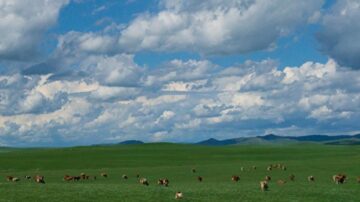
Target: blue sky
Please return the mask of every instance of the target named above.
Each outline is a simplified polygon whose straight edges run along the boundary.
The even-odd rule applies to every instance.
[[[212,137],[222,139],[234,137],[263,135],[270,133],[281,135],[334,134],[354,134],[359,132],[360,76],[359,43],[360,27],[356,20],[360,18],[360,3],[355,0],[307,0],[303,1],[263,0],[211,0],[207,1],[155,0],[146,1],[142,0],[58,0],[54,1],[38,0],[0,0],[0,97],[0,146],[60,146],[115,142],[131,139],[149,141],[193,142]]]

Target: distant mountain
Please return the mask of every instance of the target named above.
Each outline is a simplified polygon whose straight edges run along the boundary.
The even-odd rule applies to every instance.
[[[343,140],[329,142],[324,143],[327,145],[360,145],[360,139],[347,139]]]
[[[236,143],[235,139],[222,140],[218,140],[213,138],[211,138],[197,143],[195,144],[202,145],[214,145],[214,146],[229,145],[236,144],[237,142]]]
[[[111,143],[95,144],[90,146],[108,146],[123,145],[133,145],[144,144],[144,142],[136,140],[125,140],[127,141],[123,141],[118,143]]]
[[[287,138],[294,139],[301,141],[313,141],[318,142],[329,141],[345,139],[351,138],[354,136],[346,135],[329,136],[327,135],[311,135],[307,136],[291,137],[289,137]]]
[[[213,138],[196,143],[198,145],[208,145],[215,146],[232,145],[259,144],[257,145],[272,144],[294,144],[307,142],[308,143],[319,143],[323,144],[342,145],[340,144],[347,145],[353,145],[360,144],[360,134],[354,135],[339,135],[335,136],[321,135],[295,136],[278,136],[273,134],[269,134],[264,136],[249,137],[235,138],[222,140],[218,140]]]
[[[117,143],[117,144],[122,145],[133,145],[140,144],[144,144],[144,142],[137,140],[129,140],[125,141]]]

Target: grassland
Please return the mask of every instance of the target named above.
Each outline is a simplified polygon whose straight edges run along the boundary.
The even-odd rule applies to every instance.
[[[68,201],[175,201],[174,196],[176,191],[181,191],[185,194],[183,201],[305,201],[344,201],[348,202],[360,200],[360,185],[356,181],[356,177],[360,175],[360,146],[332,146],[310,145],[274,146],[240,146],[212,147],[188,145],[166,144],[146,144],[144,145],[96,147],[86,147],[47,149],[0,149],[0,198],[0,202],[27,201],[61,202]],[[78,175],[82,172],[91,175],[98,175],[97,181],[93,180],[74,182],[64,182],[62,179],[65,174]],[[344,185],[337,185],[332,182],[331,176],[339,172],[346,173],[350,178]],[[270,183],[270,190],[262,193],[259,188],[259,181],[263,179],[265,175],[270,175],[273,179]],[[45,176],[46,184],[36,184],[32,181],[25,180],[22,176],[40,174]],[[282,163],[288,166],[286,171],[279,170],[267,171],[266,166],[275,163]],[[296,178],[294,182],[289,182],[281,186],[275,183],[276,179],[287,179],[290,174],[294,174]],[[170,179],[170,187],[161,187],[156,184],[157,178],[166,177]],[[140,185],[135,177],[138,173],[148,179],[150,183],[148,187]],[[22,178],[20,182],[15,183],[4,180],[7,175],[17,176]],[[241,179],[238,183],[230,181],[231,175],[239,175]],[[310,184],[306,177],[310,175],[315,175],[316,182]],[[99,177],[100,172],[106,172],[110,176],[106,179]],[[204,181],[200,183],[195,179],[199,175],[203,177]],[[126,173],[130,179],[124,180],[120,177]],[[249,170],[253,165],[257,165],[257,170]],[[191,168],[197,168],[197,173],[192,173]],[[246,171],[241,171],[240,167],[245,167]]]

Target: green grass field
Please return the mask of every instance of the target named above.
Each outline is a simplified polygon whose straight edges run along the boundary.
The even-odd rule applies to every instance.
[[[210,147],[188,145],[166,144],[146,144],[144,145],[96,147],[85,147],[50,149],[0,149],[0,202],[25,201],[44,201],[48,202],[81,201],[85,202],[94,201],[175,201],[174,196],[176,191],[181,191],[184,195],[183,201],[305,201],[341,201],[345,202],[360,201],[360,184],[355,181],[360,174],[360,146],[332,146],[310,145],[274,146],[244,146]],[[93,180],[74,182],[64,182],[62,179],[65,174],[72,175],[78,175],[82,172],[91,175],[98,175],[97,180]],[[333,183],[331,177],[340,172],[347,174],[349,178],[345,184],[337,185]],[[37,184],[33,181],[24,180],[25,175],[35,175],[37,174],[45,175],[46,184]],[[267,175],[273,177],[268,192],[260,192],[259,183]],[[276,163],[284,163],[287,167],[286,171],[279,170],[267,171],[266,166]],[[164,187],[157,185],[157,178],[169,177],[170,183],[169,187]],[[150,183],[149,187],[138,184],[136,174],[146,177]],[[287,180],[290,174],[296,175],[295,181],[280,185],[275,182],[279,179]],[[6,175],[21,177],[21,182],[6,182]],[[231,181],[231,175],[239,175],[241,179],[236,183]],[[306,180],[309,175],[315,175],[315,182],[311,183]],[[106,179],[99,177],[100,172],[105,172],[110,176]],[[200,174],[204,179],[202,183],[198,182],[196,178]],[[130,178],[126,181],[120,177],[126,173]],[[257,170],[249,170],[253,165],[257,166]],[[191,168],[196,168],[197,173],[192,173]],[[247,170],[241,171],[241,166]]]

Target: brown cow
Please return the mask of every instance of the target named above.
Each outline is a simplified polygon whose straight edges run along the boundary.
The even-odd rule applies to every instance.
[[[262,191],[267,191],[269,187],[268,184],[268,182],[266,181],[260,181],[260,187]]]
[[[43,184],[45,184],[44,177],[44,176],[37,175],[35,176],[34,177],[35,182]]]
[[[175,196],[175,200],[176,198],[178,200],[183,198],[183,193],[181,192],[176,192]]]
[[[107,173],[101,173],[100,175],[105,178],[109,177],[108,176]]]
[[[70,181],[74,180],[74,177],[67,175],[65,175],[63,179],[65,181]]]
[[[237,182],[240,180],[240,177],[235,175],[233,175],[231,179],[232,181]]]
[[[289,177],[290,181],[294,181],[295,179],[295,175],[293,174],[292,173]]]
[[[313,176],[308,176],[308,181],[310,182],[314,182],[315,181],[315,177]]]
[[[200,176],[198,176],[197,179],[200,183],[201,182],[203,181],[203,178]]]
[[[269,176],[265,176],[265,181],[271,181],[271,177]]]
[[[333,181],[337,184],[343,184],[345,181],[347,177],[345,176],[347,175],[342,174],[338,174],[333,176]]]
[[[142,184],[148,186],[149,184],[147,179],[146,178],[142,178],[139,180],[140,184]]]
[[[12,181],[14,177],[10,176],[6,176],[6,180],[8,181]]]

